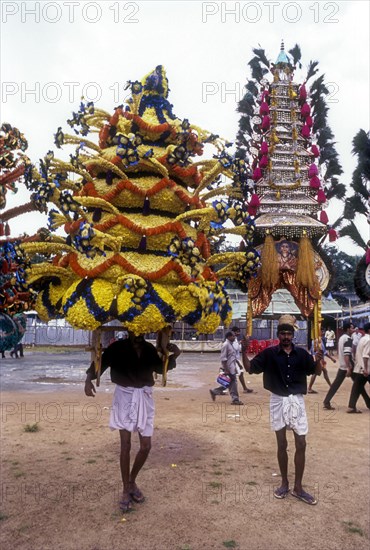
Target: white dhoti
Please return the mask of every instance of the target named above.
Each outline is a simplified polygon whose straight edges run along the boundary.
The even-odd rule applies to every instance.
[[[301,394],[285,396],[280,396],[275,394],[271,394],[270,403],[270,419],[271,429],[274,431],[278,431],[285,427],[292,430],[299,435],[306,435],[308,432],[308,424],[303,395]]]
[[[146,386],[142,388],[125,387],[116,385],[112,406],[109,425],[112,430],[116,429],[120,430],[124,429],[133,432],[138,432],[143,436],[152,437],[154,426],[154,413],[155,411],[152,387]]]

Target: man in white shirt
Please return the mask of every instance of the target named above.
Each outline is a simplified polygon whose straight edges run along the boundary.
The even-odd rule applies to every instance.
[[[234,332],[230,331],[226,333],[225,340],[222,345],[221,350],[221,361],[223,370],[230,378],[230,384],[228,388],[232,400],[232,404],[239,405],[243,405],[243,403],[239,400],[239,396],[237,388],[236,369],[236,351],[233,345],[235,338]],[[215,401],[216,395],[218,395],[218,390],[209,390],[213,401]]]
[[[356,326],[352,335],[353,356],[355,358],[357,346],[362,336],[362,333],[360,332],[358,327]]]
[[[241,356],[242,348],[241,343],[239,340],[241,331],[239,327],[235,326],[231,329],[235,335],[235,339],[233,343],[233,346],[236,352],[236,372],[240,382],[243,388],[244,393],[252,393],[254,389],[249,389],[246,384],[244,378],[244,367],[241,361]]]
[[[352,341],[351,336],[354,331],[354,325],[349,321],[345,321],[343,324],[343,333],[338,342],[338,356],[339,368],[336,377],[331,386],[323,402],[324,409],[333,410],[335,409],[330,402],[342,384],[346,377],[351,377],[353,367],[352,352]]]
[[[365,389],[365,386],[368,379],[370,368],[370,323],[366,323],[363,328],[365,333],[359,340],[357,347],[355,358],[355,363],[352,376],[353,382],[347,413],[362,413],[356,407],[358,399],[361,393],[368,409],[370,409],[370,398]]]

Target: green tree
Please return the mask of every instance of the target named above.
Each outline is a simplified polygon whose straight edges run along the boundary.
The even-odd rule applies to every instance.
[[[369,214],[370,208],[369,198],[370,196],[370,135],[361,128],[352,141],[353,148],[352,153],[357,156],[358,163],[356,168],[353,173],[351,186],[354,193],[345,200],[344,217],[345,221],[340,230],[340,236],[348,236],[354,243],[365,251],[367,246],[367,237],[359,230],[357,221],[365,215],[370,222]]]
[[[331,291],[336,293],[345,292],[355,292],[353,275],[360,257],[361,256],[351,256],[341,251],[334,247],[325,245],[323,249],[331,264],[334,277],[333,278],[333,284]]]

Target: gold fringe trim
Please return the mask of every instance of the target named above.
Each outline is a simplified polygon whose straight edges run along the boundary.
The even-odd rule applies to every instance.
[[[298,253],[298,264],[297,268],[296,277],[297,284],[309,289],[310,288],[317,284],[317,279],[315,271],[314,256],[314,252],[310,241],[306,233],[301,237]]]
[[[261,276],[262,286],[267,289],[273,288],[277,285],[279,278],[279,267],[277,254],[273,237],[269,234],[267,234],[265,240],[262,250],[261,259]]]

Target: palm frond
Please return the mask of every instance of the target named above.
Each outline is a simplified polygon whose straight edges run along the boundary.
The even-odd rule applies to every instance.
[[[268,69],[265,69],[261,67],[261,65],[260,61],[258,57],[253,57],[247,64],[251,67],[252,77],[259,82],[268,71]]]
[[[366,250],[366,243],[362,236],[359,232],[356,226],[353,221],[349,221],[347,225],[341,229],[339,233],[341,237],[346,236],[350,237],[351,240],[358,246]]]
[[[270,62],[267,58],[265,54],[265,50],[260,47],[261,48],[253,48],[253,50],[252,50],[255,55],[260,61],[262,63],[268,68],[270,67]]]
[[[357,195],[353,195],[346,200],[346,205],[348,204],[352,208],[352,212],[365,215],[368,213],[367,205],[365,201],[360,197],[362,196],[355,194]]]
[[[294,44],[296,45],[291,49],[290,49],[288,53],[292,56],[294,66],[298,65],[296,64],[298,63],[299,68],[302,68],[302,65],[300,61],[301,59],[301,50],[299,45],[298,44]]]
[[[249,80],[246,85],[246,88],[253,96],[257,96],[258,94],[258,89],[254,81],[253,80]]]
[[[318,72],[318,68],[317,67],[319,63],[318,61],[313,61],[311,60],[309,64],[307,73],[306,78],[306,82],[311,78]]]
[[[310,88],[311,94],[311,98],[312,100],[312,96],[319,95],[319,96],[324,95],[326,95],[330,92],[324,83],[325,74],[321,74],[313,83]]]
[[[359,156],[363,155],[366,157],[370,157],[370,140],[369,133],[367,133],[361,128],[352,141],[353,148],[351,152],[355,155],[359,155]]]
[[[324,180],[330,180],[328,179],[335,175],[340,175],[344,172],[338,160],[338,155],[336,154],[330,158],[326,165],[326,170],[324,176]]]

